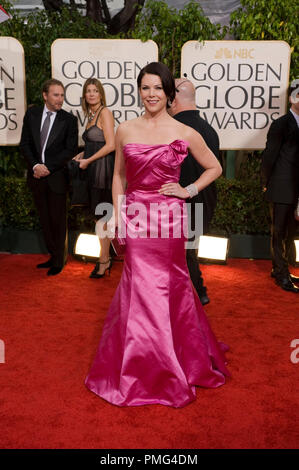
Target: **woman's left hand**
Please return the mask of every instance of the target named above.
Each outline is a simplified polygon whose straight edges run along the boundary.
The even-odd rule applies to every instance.
[[[159,193],[168,196],[173,197],[177,197],[181,199],[186,199],[190,196],[189,195],[188,191],[182,187],[179,183],[167,183],[163,185],[162,185],[160,189],[159,188]]]
[[[88,159],[83,159],[79,160],[79,165],[80,169],[85,170],[88,166],[89,164]]]

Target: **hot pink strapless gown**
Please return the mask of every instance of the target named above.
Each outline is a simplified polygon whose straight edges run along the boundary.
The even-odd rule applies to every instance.
[[[172,230],[182,223],[182,216],[174,215],[170,223],[170,238],[131,238],[127,235],[125,260],[121,279],[108,312],[97,353],[85,384],[90,390],[109,402],[119,406],[128,406],[154,404],[161,404],[176,407],[182,407],[196,399],[195,385],[214,388],[225,383],[225,376],[229,376],[223,351],[228,348],[222,343],[218,343],[210,327],[201,304],[191,282],[186,262],[183,236],[177,238],[173,236]],[[149,203],[179,204],[182,209],[185,203],[182,199],[160,195],[158,191],[162,184],[180,180],[180,166],[187,154],[187,141],[177,140],[168,145],[148,145],[131,143],[124,146],[124,153],[128,186],[125,197],[127,205],[133,202],[143,203],[149,209]],[[164,222],[160,218],[160,226]]]

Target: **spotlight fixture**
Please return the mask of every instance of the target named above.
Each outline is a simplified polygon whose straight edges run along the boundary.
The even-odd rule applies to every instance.
[[[227,260],[229,242],[228,238],[212,236],[199,236],[198,256],[200,261],[204,263],[222,264],[226,264]]]
[[[74,255],[80,257],[85,260],[88,258],[99,258],[101,249],[98,236],[96,235],[81,233],[78,237],[75,244]]]

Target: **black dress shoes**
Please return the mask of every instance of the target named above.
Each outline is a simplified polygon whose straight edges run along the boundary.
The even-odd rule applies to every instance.
[[[291,274],[289,274],[289,279],[290,279],[292,283],[299,283],[299,277]],[[271,273],[271,277],[276,278],[277,275],[273,269],[272,269]]]
[[[43,263],[37,264],[37,266],[35,267],[40,268],[48,268],[52,267],[52,262],[50,258],[48,261]]]
[[[52,268],[51,266],[47,273],[48,276],[53,275],[59,274],[62,270],[64,268],[60,267],[56,267],[52,266]]]
[[[299,283],[299,277],[297,276],[293,276],[295,275],[290,274],[290,278],[293,283]]]
[[[203,306],[211,302],[210,301],[210,300],[208,296],[206,295],[201,296],[199,297],[200,301]]]
[[[299,288],[294,285],[289,276],[286,278],[278,279],[277,277],[275,281],[277,285],[278,285],[283,289],[287,291],[290,291],[295,293],[299,293]]]

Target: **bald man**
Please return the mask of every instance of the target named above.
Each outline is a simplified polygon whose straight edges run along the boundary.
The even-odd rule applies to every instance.
[[[219,160],[219,139],[215,130],[203,119],[199,116],[199,112],[196,108],[195,97],[195,89],[191,81],[185,78],[180,78],[175,80],[176,90],[176,96],[168,112],[177,120],[191,127],[200,133],[208,146]],[[195,203],[203,203],[203,233],[207,233],[209,224],[213,215],[217,200],[216,185],[212,183],[197,195],[190,200],[191,204],[191,227],[194,231],[195,215]],[[191,279],[196,290],[203,305],[208,304],[210,300],[207,294],[207,289],[204,284],[197,257],[197,250],[193,249],[186,249],[187,263]],[[181,169],[180,184],[184,187],[192,183],[201,175],[204,170],[193,157],[190,152],[182,164]]]

